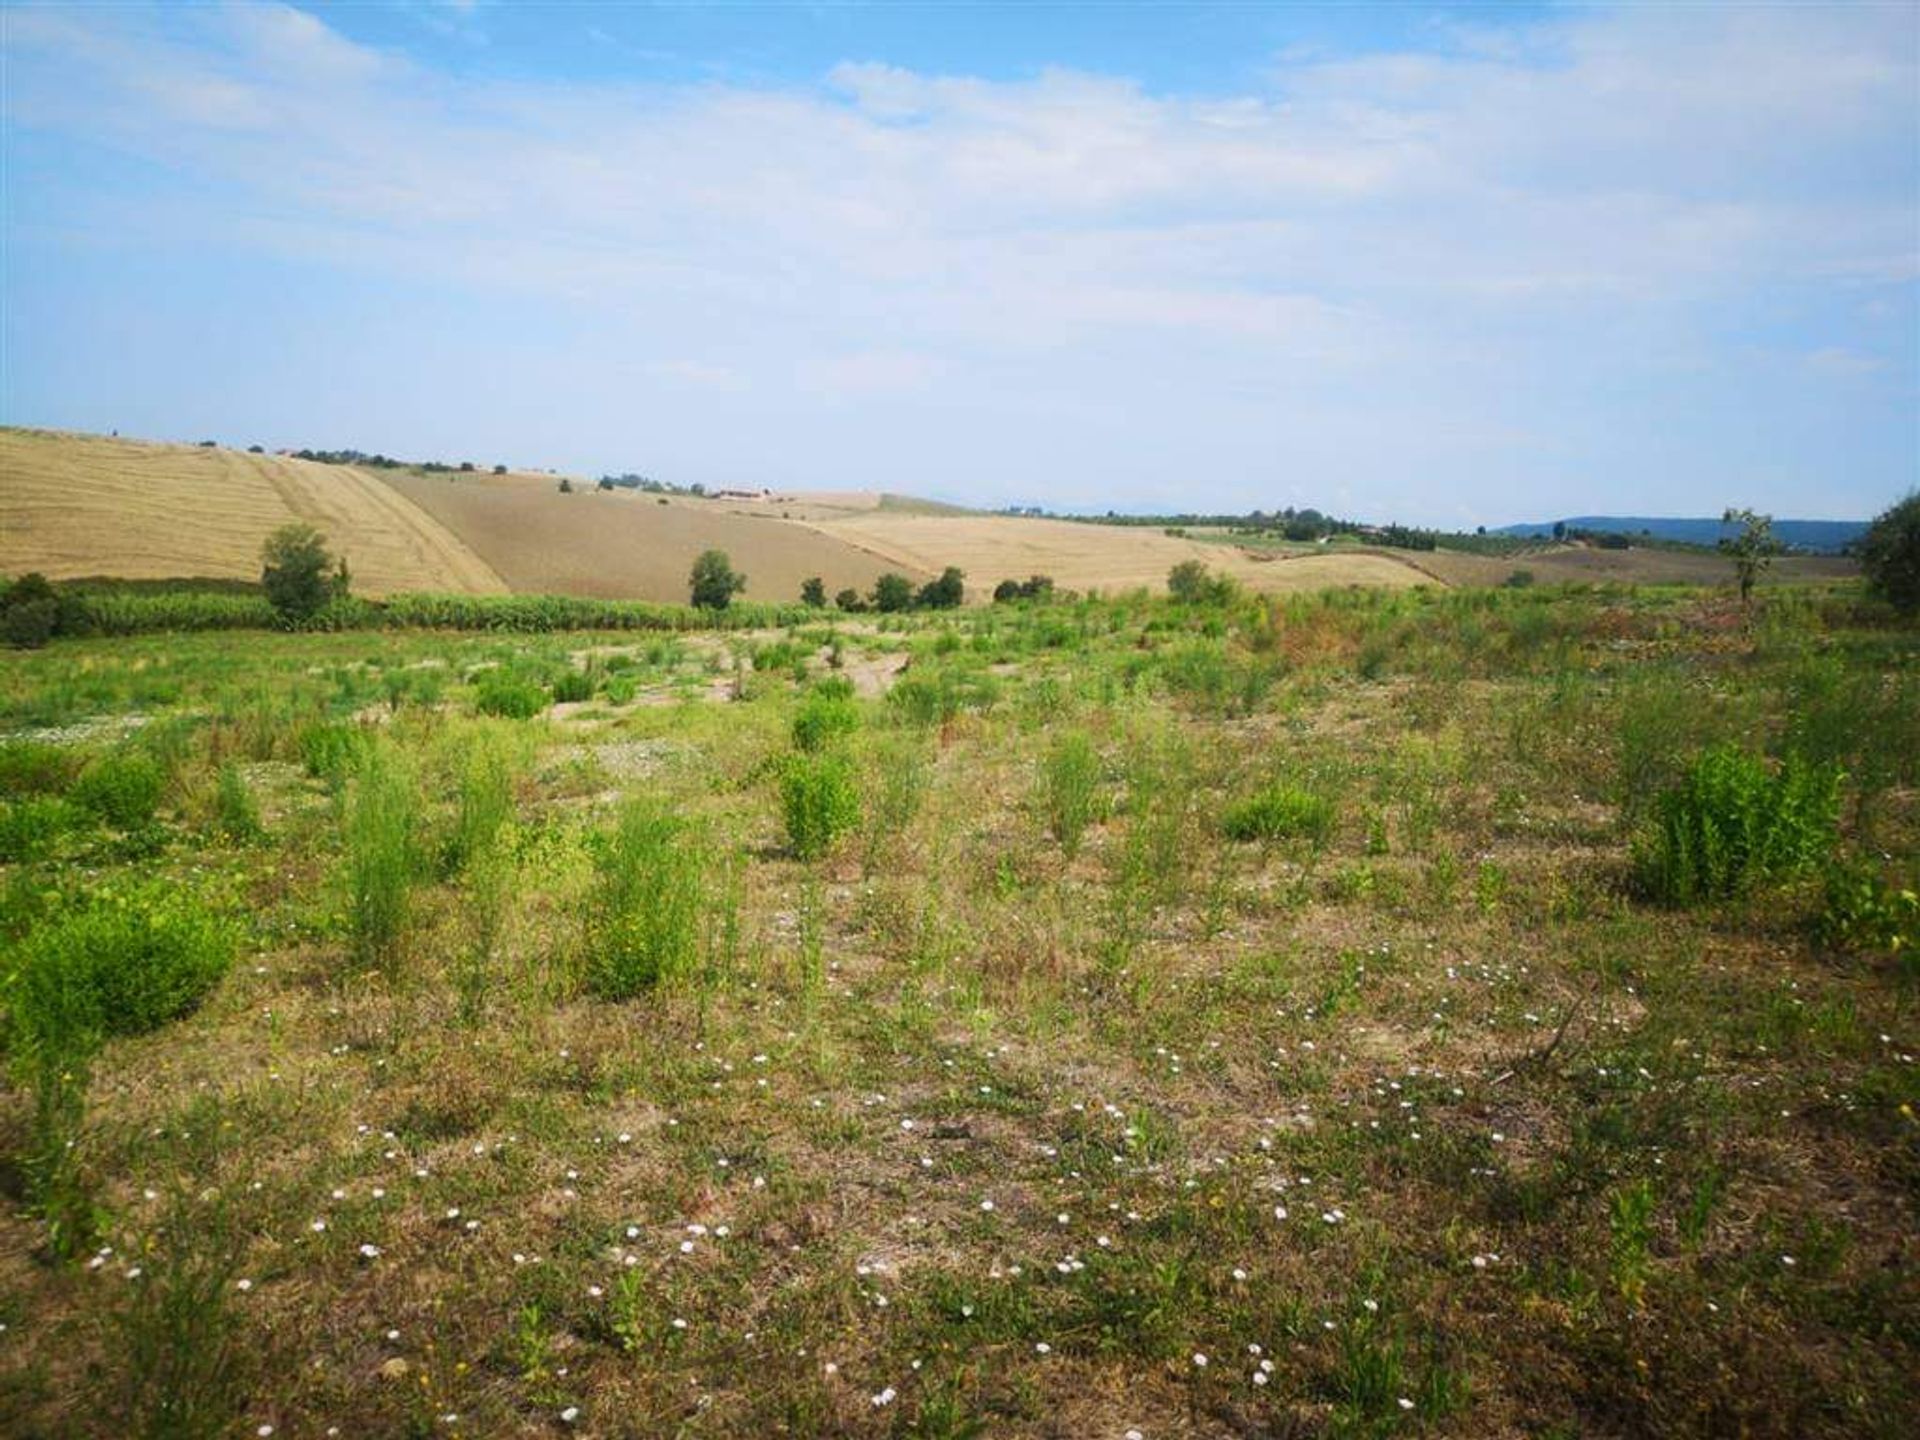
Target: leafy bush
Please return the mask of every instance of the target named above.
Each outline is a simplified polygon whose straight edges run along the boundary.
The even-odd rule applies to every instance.
[[[871,596],[872,608],[883,613],[893,613],[907,610],[913,602],[914,592],[911,581],[905,576],[895,572],[886,572],[877,578]]]
[[[35,795],[0,804],[0,863],[13,863],[40,859],[49,854],[62,836],[82,827],[90,817],[69,802],[57,796]]]
[[[0,743],[0,795],[13,796],[60,793],[70,782],[79,762],[72,751],[58,746],[24,741]]]
[[[947,566],[938,578],[925,584],[918,593],[914,603],[921,608],[956,608],[964,602],[964,573],[957,567]]]
[[[372,743],[346,795],[342,827],[345,853],[343,868],[348,923],[355,958],[361,963],[390,970],[398,959],[410,915],[412,887],[417,859],[413,836],[418,810],[418,793],[414,775],[400,753],[384,742]]]
[[[549,704],[549,694],[543,686],[503,668],[486,670],[475,686],[475,706],[481,713],[519,720],[529,719],[543,712]]]
[[[301,732],[299,742],[303,763],[308,773],[337,789],[359,768],[369,747],[370,738],[365,730],[354,724],[338,722],[312,724]]]
[[[684,823],[650,800],[635,800],[623,810],[616,830],[603,841],[598,857],[598,880],[588,936],[585,976],[589,989],[604,998],[620,1001],[692,973],[698,961],[701,927],[707,907],[705,848]]]
[[[1325,844],[1332,832],[1336,818],[1335,806],[1326,798],[1291,784],[1275,783],[1228,807],[1223,817],[1223,828],[1228,837],[1237,841],[1305,839],[1317,846]]]
[[[1910,615],[1920,610],[1920,490],[1910,494],[1877,517],[1860,544],[1860,557],[1870,590],[1890,602],[1900,612]]]
[[[236,947],[233,929],[195,896],[169,884],[157,882],[121,892],[103,894],[32,931],[20,947],[9,994],[12,1045],[17,1049],[83,1059],[108,1037],[143,1034],[194,1009],[228,970]]]
[[[152,821],[167,779],[159,763],[139,751],[122,751],[100,757],[85,769],[69,791],[68,799],[119,829],[130,830]]]
[[[1905,959],[1920,953],[1920,893],[1910,887],[1896,888],[1868,866],[1833,866],[1827,872],[1823,910],[1816,926],[1821,943],[1837,950],[1879,953]]]
[[[36,649],[45,646],[56,633],[59,620],[59,606],[56,600],[47,599],[9,604],[0,612],[0,639],[13,648]]]
[[[859,726],[859,713],[851,699],[836,692],[816,689],[807,696],[795,714],[792,726],[792,738],[796,747],[805,752],[818,752],[835,740],[853,733]]]
[[[1170,570],[1167,581],[1169,595],[1179,603],[1197,605],[1223,605],[1234,599],[1238,588],[1232,576],[1211,574],[1204,563],[1195,558],[1178,564]]]
[[[1042,764],[1039,802],[1049,831],[1069,860],[1075,856],[1086,828],[1101,816],[1101,760],[1090,738],[1082,732],[1069,732],[1057,740]]]
[[[1753,886],[1814,868],[1827,857],[1836,839],[1841,771],[1791,757],[1775,772],[1762,759],[1731,745],[1707,750],[1695,760],[1679,784],[1657,797],[1652,830],[1639,847],[1636,870],[1643,887],[1655,898],[1678,905],[1735,895]]]
[[[838,754],[790,755],[781,776],[780,795],[787,834],[793,854],[808,861],[826,853],[840,836],[857,825],[861,815],[858,794],[849,760]]]

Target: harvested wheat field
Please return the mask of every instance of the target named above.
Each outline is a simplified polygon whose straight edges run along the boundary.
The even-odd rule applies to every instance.
[[[1263,592],[1298,591],[1348,585],[1403,587],[1433,582],[1431,578],[1395,557],[1377,553],[1334,553],[1268,558],[1231,546],[1171,536],[1158,529],[1010,516],[914,514],[881,508],[818,523],[820,531],[867,550],[893,568],[930,572],[955,564],[966,573],[970,596],[983,597],[1001,580],[1046,573],[1065,589],[1114,593],[1139,588],[1160,589],[1173,566],[1194,558]]]
[[[561,494],[551,476],[444,476],[392,471],[386,483],[469,543],[518,592],[684,602],[693,559],[703,550],[719,547],[747,577],[747,599],[794,600],[805,578],[822,576],[830,593],[849,586],[865,591],[888,564],[828,532],[781,518],[779,511],[746,512],[721,502],[620,491],[600,491],[579,480],[573,494]]]
[[[507,587],[498,574],[442,525],[360,470],[238,451],[34,430],[0,429],[0,574],[39,571],[56,580],[80,577],[256,579],[262,542],[276,527],[296,521],[314,524],[349,561],[356,591],[375,596],[401,591],[502,593]]]

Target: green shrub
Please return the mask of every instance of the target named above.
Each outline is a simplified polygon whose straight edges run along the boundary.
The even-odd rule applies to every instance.
[[[478,732],[465,736],[453,826],[445,847],[445,868],[450,874],[462,870],[470,860],[488,847],[503,824],[512,818],[514,812],[513,789],[517,769],[515,753],[506,735],[498,733],[498,727],[476,728]]]
[[[780,796],[790,848],[799,859],[810,860],[825,854],[840,836],[856,826],[860,818],[860,803],[851,765],[842,754],[790,755],[780,778]]]
[[[44,647],[56,633],[60,616],[59,604],[56,600],[44,599],[8,605],[0,613],[0,639],[13,648],[34,649]]]
[[[635,800],[624,807],[616,830],[602,841],[597,860],[598,878],[587,936],[586,980],[590,990],[605,999],[623,1000],[693,973],[698,960],[701,929],[707,906],[706,883],[707,856],[703,845],[684,823],[651,800]]]
[[[42,859],[51,852],[61,837],[83,827],[91,818],[69,802],[57,796],[32,795],[0,804],[0,863],[14,863]]]
[[[342,827],[345,853],[343,864],[348,926],[357,962],[390,970],[399,957],[409,919],[416,858],[413,835],[418,812],[418,793],[414,775],[399,752],[383,741],[372,744],[346,793]]]
[[[1336,820],[1335,806],[1324,797],[1290,784],[1275,783],[1228,807],[1223,817],[1223,830],[1229,838],[1237,841],[1305,839],[1317,846],[1324,845],[1330,836]]]
[[[475,706],[480,713],[521,720],[529,719],[543,712],[549,704],[549,692],[540,684],[501,668],[486,670],[475,686]]]
[[[858,728],[859,714],[853,702],[848,698],[816,688],[802,703],[795,715],[792,726],[793,744],[802,751],[813,752],[821,750],[837,739],[852,733]]]
[[[1102,811],[1100,788],[1102,762],[1090,738],[1082,732],[1070,732],[1057,739],[1042,764],[1038,801],[1048,829],[1069,860],[1075,856],[1086,828],[1100,818]]]
[[[214,800],[215,824],[220,833],[234,841],[245,842],[258,838],[262,832],[259,810],[244,775],[236,764],[226,763],[219,771]]]
[[[1827,871],[1823,909],[1816,926],[1821,943],[1836,950],[1885,954],[1908,961],[1920,951],[1920,893],[1910,887],[1895,887],[1869,867],[1835,865]]]
[[[359,768],[369,747],[370,738],[366,730],[356,724],[341,722],[324,722],[310,725],[300,733],[299,743],[303,764],[310,775],[327,782],[330,788],[337,789]]]
[[[556,703],[576,703],[591,700],[595,690],[595,677],[588,672],[569,667],[556,674],[551,685],[552,700]]]
[[[78,759],[72,751],[58,746],[25,741],[0,743],[0,796],[17,796],[61,793],[69,785],[78,766]]]
[[[1657,797],[1651,831],[1639,846],[1636,869],[1643,888],[1656,899],[1676,904],[1733,896],[1756,885],[1806,871],[1824,862],[1836,838],[1841,771],[1791,757],[1775,771],[1762,759],[1733,746],[1719,746],[1697,756],[1680,783]]]
[[[155,759],[136,751],[121,751],[102,756],[87,767],[69,790],[69,800],[100,817],[103,821],[120,829],[132,830],[153,820],[167,777]]]
[[[32,930],[20,947],[10,990],[11,1041],[15,1049],[84,1058],[108,1037],[146,1033],[194,1009],[228,970],[236,947],[233,929],[194,895],[169,884],[156,882],[124,891],[104,893]]]

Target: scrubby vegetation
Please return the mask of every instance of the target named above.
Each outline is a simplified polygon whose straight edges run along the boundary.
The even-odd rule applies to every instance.
[[[0,1219],[0,1429],[10,1434],[1125,1435],[1903,1435],[1920,1369],[1914,1008],[1920,881],[1920,632],[1864,586],[1717,592],[1585,586],[1254,597],[1201,571],[1173,597],[1020,594],[974,609],[687,608],[418,597],[244,637],[99,624],[0,664],[0,1139],[9,1204]],[[177,593],[100,591],[88,606],[185,603]]]

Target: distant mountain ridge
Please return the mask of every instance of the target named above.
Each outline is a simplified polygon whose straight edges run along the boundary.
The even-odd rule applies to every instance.
[[[1648,533],[1659,539],[1712,547],[1735,530],[1716,517],[1660,517],[1583,516],[1554,521],[1520,523],[1497,528],[1490,533],[1526,537],[1551,535],[1557,522],[1568,529],[1633,534]],[[1838,553],[1866,532],[1868,521],[1774,519],[1771,529],[1776,539],[1787,546],[1816,553]]]

